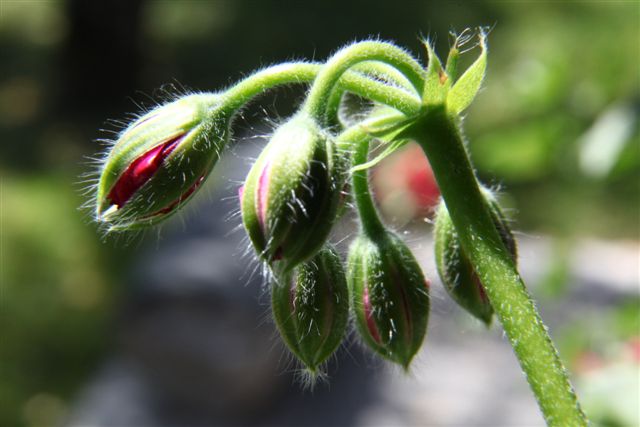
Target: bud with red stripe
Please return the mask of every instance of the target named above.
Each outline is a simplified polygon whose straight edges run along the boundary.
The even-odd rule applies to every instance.
[[[109,231],[128,230],[155,224],[177,212],[202,184],[211,171],[228,140],[230,115],[219,104],[219,96],[212,94],[198,94],[187,96],[157,107],[136,120],[122,132],[102,163],[96,197],[96,220]]]
[[[395,234],[385,231],[381,234],[371,236],[363,233],[355,239],[349,250],[347,280],[349,285],[357,328],[364,343],[385,358],[397,363],[407,369],[411,361],[421,346],[427,330],[430,303],[429,298],[429,285],[418,263],[409,249]]]

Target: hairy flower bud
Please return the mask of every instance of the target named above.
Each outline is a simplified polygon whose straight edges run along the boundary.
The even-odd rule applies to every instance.
[[[154,224],[173,214],[192,196],[209,174],[218,158],[220,152],[226,144],[229,132],[227,115],[216,108],[217,96],[200,94],[187,96],[155,108],[134,122],[123,131],[111,149],[103,164],[97,189],[96,219],[110,230],[126,230]]]
[[[491,324],[494,310],[489,301],[482,284],[471,263],[460,244],[456,231],[445,204],[441,203],[437,213],[435,228],[436,250],[436,263],[439,274],[446,290],[453,300],[475,317],[484,322],[487,326]],[[515,261],[517,257],[517,249],[516,242],[507,224],[504,216],[498,205],[488,191],[484,190],[496,228],[505,246]]]
[[[343,179],[334,141],[313,119],[301,114],[296,116],[278,128],[250,171],[240,194],[243,222],[252,243],[259,256],[274,266],[274,262],[278,260],[278,270],[288,270],[312,256],[324,243],[335,220]]]
[[[358,330],[365,343],[382,356],[407,368],[420,347],[426,334],[430,304],[429,297],[429,283],[425,278],[421,269],[408,247],[394,234],[387,231],[384,235],[374,238],[361,234],[352,244],[349,253],[347,279],[351,295]]]
[[[313,258],[298,265],[292,270],[283,274],[274,284],[272,290],[272,306],[275,322],[284,341],[293,354],[301,360],[312,374],[317,373],[320,366],[336,349],[343,339],[347,325],[349,309],[348,291],[344,271],[339,256],[332,247],[325,245]]]

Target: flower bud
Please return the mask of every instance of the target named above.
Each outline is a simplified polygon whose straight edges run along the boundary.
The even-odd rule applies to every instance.
[[[292,270],[282,275],[274,284],[272,290],[272,306],[275,322],[284,341],[292,353],[301,360],[312,374],[317,373],[320,366],[336,349],[343,339],[347,325],[349,309],[348,291],[344,271],[339,256],[332,247],[326,245],[310,260],[299,264]]]
[[[365,343],[382,356],[401,365],[406,369],[419,349],[426,334],[430,304],[429,297],[429,283],[425,278],[419,265],[406,245],[394,234],[387,232],[381,236],[374,238],[364,235],[357,237],[350,247],[347,277],[358,330]]]
[[[277,268],[284,271],[311,257],[324,243],[335,220],[343,180],[343,168],[339,166],[334,141],[313,119],[301,114],[296,116],[278,128],[250,171],[240,195],[241,208],[244,226],[258,255],[275,267],[274,262],[278,261]]]
[[[134,122],[122,132],[107,156],[102,167],[97,189],[96,212],[97,220],[108,227],[108,231],[132,229],[157,223],[176,212],[203,183],[217,160],[220,152],[226,144],[229,133],[227,115],[216,108],[217,96],[201,94],[187,96],[155,108]]]
[[[489,301],[483,286],[470,261],[464,252],[445,204],[441,203],[437,214],[435,226],[436,252],[435,250],[437,268],[445,289],[452,299],[471,314],[489,326],[491,322],[494,310]],[[517,249],[516,242],[498,205],[488,191],[484,190],[494,223],[503,243],[515,261],[517,257]]]

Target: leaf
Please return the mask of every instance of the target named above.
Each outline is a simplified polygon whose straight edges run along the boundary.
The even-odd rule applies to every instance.
[[[387,142],[393,139],[399,133],[403,130],[410,124],[414,122],[415,118],[405,118],[405,116],[398,114],[378,117],[371,117],[377,119],[372,123],[362,123],[362,129],[369,135]]]
[[[384,159],[390,155],[410,141],[409,139],[398,139],[400,140],[395,140],[388,143],[385,149],[373,159],[365,163],[360,164],[351,168],[350,171],[351,173],[370,168],[376,165]]]
[[[480,55],[476,60],[464,73],[451,89],[448,94],[447,99],[447,109],[452,113],[459,114],[467,108],[471,103],[479,90],[485,74],[487,62],[486,35],[483,33],[480,34],[480,43],[481,51]]]

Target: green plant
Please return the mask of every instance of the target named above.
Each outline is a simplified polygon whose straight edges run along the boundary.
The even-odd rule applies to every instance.
[[[458,77],[457,67],[461,47],[470,40],[468,31],[456,37],[444,66],[426,41],[428,60],[426,69],[411,55],[389,42],[365,41],[346,46],[322,64],[300,62],[281,64],[258,71],[221,93],[191,95],[157,108],[130,125],[115,143],[102,165],[96,201],[96,221],[109,232],[151,225],[175,213],[193,195],[229,143],[231,126],[239,110],[256,96],[281,84],[306,83],[312,85],[298,112],[280,126],[250,172],[240,192],[242,219],[259,258],[269,266],[273,279],[275,319],[286,343],[314,375],[342,338],[344,314],[328,294],[344,292],[342,284],[349,283],[350,301],[363,342],[383,357],[407,367],[424,339],[429,311],[429,285],[409,249],[380,220],[370,194],[367,175],[369,167],[410,140],[418,142],[429,159],[446,206],[440,210],[448,232],[437,233],[438,245],[456,248],[455,257],[442,256],[440,271],[446,284],[448,270],[465,268],[465,283],[487,299],[481,314],[472,304],[461,304],[488,323],[494,311],[502,325],[549,425],[576,426],[587,424],[557,353],[515,266],[515,244],[492,195],[479,185],[465,147],[460,116],[478,92],[485,72],[487,59],[485,32],[478,30],[479,58]],[[348,176],[352,179],[351,190],[360,220],[360,232],[351,249],[345,278],[339,259],[330,255],[331,262],[314,262],[340,212],[341,194]],[[338,113],[347,91],[372,102],[373,106],[347,119]],[[374,140],[386,146],[380,157],[368,162],[369,145]],[[160,119],[169,110],[170,119]]]

